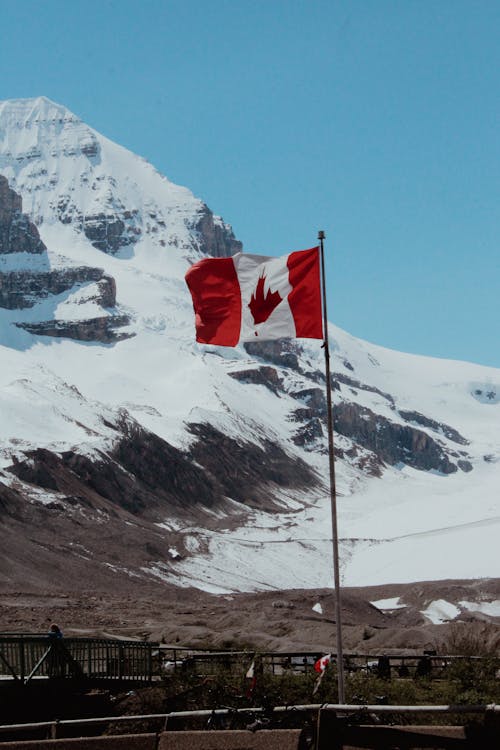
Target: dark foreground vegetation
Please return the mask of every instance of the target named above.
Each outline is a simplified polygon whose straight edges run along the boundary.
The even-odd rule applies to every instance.
[[[332,703],[338,702],[336,669],[326,669],[318,690],[313,693],[319,676],[314,673],[302,674],[286,673],[279,675],[265,674],[259,675],[253,691],[243,675],[229,674],[221,668],[213,674],[204,677],[180,673],[172,675],[160,686],[135,691],[117,698],[114,709],[117,714],[145,714],[229,707],[233,709],[262,706],[270,709],[274,706]],[[500,681],[497,677],[498,658],[479,660],[465,659],[450,665],[446,678],[435,678],[431,676],[411,678],[381,678],[374,674],[358,673],[346,675],[346,700],[347,704],[438,705],[470,705],[500,703]],[[441,717],[439,721],[450,721]]]

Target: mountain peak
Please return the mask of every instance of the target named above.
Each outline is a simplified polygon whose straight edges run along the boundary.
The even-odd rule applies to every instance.
[[[68,122],[82,122],[79,118],[62,105],[56,103],[44,96],[32,98],[28,98],[12,99],[0,101],[0,119],[4,126],[8,123],[12,125],[30,125],[34,123],[55,121],[62,120]]]
[[[0,102],[0,171],[8,180],[10,188],[22,197],[24,212],[38,226],[63,225],[72,227],[79,236],[84,235],[95,248],[111,255],[124,254],[130,256],[143,240],[147,239],[147,245],[170,249],[192,259],[200,254],[230,255],[241,250],[241,243],[236,241],[231,229],[186,188],[175,185],[155,170],[149,163],[99,134],[64,106],[42,96],[31,99],[16,99]]]
[[[44,96],[30,98],[9,99],[0,101],[0,130],[4,132],[8,129],[18,130],[24,128],[30,130],[39,126],[47,127],[47,125],[84,124],[80,118],[63,105],[55,102]]]

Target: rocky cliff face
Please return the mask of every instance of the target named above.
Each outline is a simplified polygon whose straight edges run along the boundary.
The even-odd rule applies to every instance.
[[[128,209],[120,200],[115,198],[111,192],[112,180],[106,203],[106,211],[102,210],[84,213],[73,200],[71,193],[58,196],[55,214],[60,222],[65,225],[70,224],[80,232],[82,232],[95,248],[113,256],[120,250],[134,245],[140,238],[142,234],[142,229],[138,209]]]
[[[354,443],[372,452],[377,458],[381,465],[394,465],[402,464],[426,471],[434,470],[446,474],[457,472],[457,463],[451,460],[452,456],[459,458],[459,454],[443,445],[434,437],[407,424],[398,424],[354,403],[339,403],[335,410],[335,425],[338,433],[352,439]],[[464,451],[463,456],[467,455]]]
[[[243,250],[243,246],[241,242],[236,239],[230,226],[224,223],[219,217],[215,217],[208,207],[203,206],[200,212],[199,218],[193,223],[193,228],[200,238],[200,247],[203,253],[215,257],[229,257]]]
[[[35,323],[16,323],[16,326],[32,334],[40,336],[59,337],[88,342],[113,343],[130,337],[134,334],[119,331],[120,328],[129,324],[129,318],[125,315],[114,315],[114,316],[90,318],[76,321],[52,320]]]
[[[10,189],[7,178],[0,175],[0,255],[22,252],[34,254],[41,254],[47,249],[40,238],[37,228],[22,211],[22,197]]]
[[[73,290],[84,290],[84,294],[80,296],[80,302],[91,302],[99,308],[112,309],[116,306],[116,281],[101,269],[88,266],[73,266],[51,269],[46,247],[41,239],[37,228],[22,211],[22,197],[10,188],[5,177],[0,175],[0,307],[9,310],[23,310],[33,308],[42,301],[58,297]],[[65,337],[85,341],[99,341],[107,344],[128,336],[115,330],[130,323],[128,316],[115,314],[74,321],[53,319],[26,322],[12,320],[14,325],[33,334],[48,336]],[[23,265],[22,253],[38,257],[35,268],[16,269],[16,263]],[[2,270],[2,259],[6,270]]]
[[[92,299],[103,307],[113,307],[116,302],[116,287],[114,279],[106,275],[102,269],[87,267],[69,267],[64,269],[56,269],[52,271],[31,271],[25,270],[0,273],[0,307],[12,310],[19,309],[31,308],[41,300],[54,295],[59,295],[78,285],[88,284],[94,282]]]
[[[456,429],[413,411],[397,410],[392,396],[342,373],[336,373],[332,378],[332,388],[336,394],[334,412],[335,433],[347,439],[347,445],[337,447],[337,457],[346,457],[372,475],[381,477],[384,466],[408,465],[420,470],[450,474],[460,470],[467,472],[473,469],[466,450],[459,450],[458,446],[467,446],[468,442]],[[300,348],[288,340],[245,345],[256,355],[269,364],[231,372],[230,376],[243,384],[262,385],[278,396],[287,392],[298,404],[290,413],[289,420],[297,425],[292,438],[295,444],[309,451],[326,451],[326,401],[324,376],[319,370],[303,374],[311,386],[290,389],[282,367],[300,370]],[[361,405],[352,399],[360,391],[371,393],[385,400],[393,415],[391,419]]]

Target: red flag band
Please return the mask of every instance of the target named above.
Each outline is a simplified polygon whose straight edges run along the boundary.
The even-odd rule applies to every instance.
[[[193,265],[186,274],[186,281],[191,293],[195,314],[196,338],[197,342],[225,346],[236,346],[239,342],[282,338],[323,338],[319,262],[319,248],[315,247],[307,250],[294,252],[279,258],[238,253],[230,258],[206,258]]]

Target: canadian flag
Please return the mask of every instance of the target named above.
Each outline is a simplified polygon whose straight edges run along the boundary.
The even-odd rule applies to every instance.
[[[321,657],[316,661],[314,665],[314,669],[319,675],[315,683],[312,693],[314,695],[317,693],[321,685],[323,677],[327,668],[331,661],[331,653]]]
[[[254,659],[246,673],[246,679],[250,681],[247,686],[246,697],[251,698],[255,689],[257,681],[255,670],[255,659]]]
[[[188,271],[185,278],[191,293],[195,315],[196,336],[197,342],[225,346],[236,346],[239,342],[285,338],[323,338],[319,262],[319,247],[291,253],[280,258],[239,253],[229,258],[206,258],[193,265]]]
[[[315,671],[322,674],[327,667],[330,662],[331,658],[331,653],[320,658],[315,662],[314,667]]]

